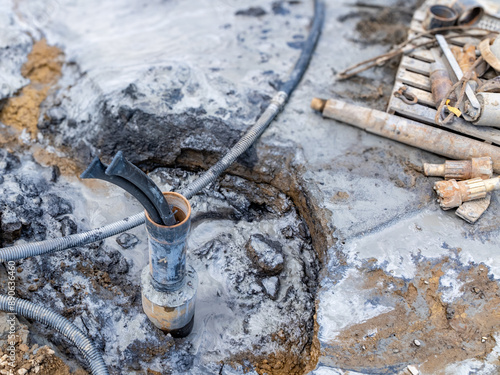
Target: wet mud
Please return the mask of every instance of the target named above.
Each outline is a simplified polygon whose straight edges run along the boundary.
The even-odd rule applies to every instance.
[[[496,346],[496,333],[499,329],[500,319],[497,312],[500,302],[498,283],[490,278],[487,267],[481,264],[473,265],[464,269],[452,258],[447,258],[437,262],[424,261],[420,264],[414,278],[410,280],[396,278],[379,269],[365,269],[361,271],[366,287],[371,290],[374,299],[392,298],[395,302],[391,311],[344,329],[328,347],[328,355],[335,362],[335,366],[343,369],[376,374],[388,374],[400,372],[407,366],[418,364],[421,372],[428,374],[443,374],[447,365],[473,358],[480,360],[486,358]],[[454,277],[461,286],[458,290],[451,290],[448,278]],[[456,298],[450,299],[450,293],[456,294]]]

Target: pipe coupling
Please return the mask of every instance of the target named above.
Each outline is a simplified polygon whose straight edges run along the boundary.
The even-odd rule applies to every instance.
[[[493,173],[493,165],[491,157],[482,157],[480,158],[473,158],[470,160],[461,160],[457,161],[453,160],[448,160],[443,164],[434,164],[424,163],[424,174],[427,176],[438,176],[443,177],[447,180],[468,180],[473,178],[490,179]]]

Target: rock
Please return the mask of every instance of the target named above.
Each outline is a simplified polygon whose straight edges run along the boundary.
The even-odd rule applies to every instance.
[[[32,284],[28,287],[28,291],[33,292],[37,291],[38,289],[38,285],[34,284]]]
[[[278,275],[283,270],[284,264],[284,260],[281,246],[278,242],[267,239],[261,234],[253,234],[246,245],[247,254],[256,268],[262,273],[266,275]]]
[[[65,216],[60,220],[61,226],[61,232],[63,236],[68,236],[77,233],[77,225],[69,216]]]
[[[250,7],[250,8],[243,10],[238,10],[234,15],[241,16],[258,17],[266,15],[267,13],[263,8],[259,7]]]
[[[47,212],[50,216],[55,217],[66,214],[69,214],[73,212],[73,210],[71,202],[54,194],[48,194],[43,198],[47,205]]]
[[[133,248],[139,243],[139,239],[134,235],[126,232],[121,234],[116,238],[116,242],[124,249],[128,249]]]
[[[272,276],[274,277],[267,278],[263,278],[261,281],[262,285],[265,290],[266,295],[268,295],[272,300],[276,300],[278,296],[280,289],[280,282],[278,277],[276,276]]]
[[[11,243],[15,241],[21,237],[22,223],[16,215],[16,214],[11,211],[2,213],[1,228],[1,232],[2,242]]]
[[[42,177],[38,176],[34,177],[20,177],[19,183],[21,190],[26,196],[31,197],[35,197],[39,196],[43,193],[48,189],[47,181]]]
[[[21,164],[19,157],[3,149],[0,149],[0,169],[5,170],[3,171],[8,172],[19,168]]]
[[[55,166],[52,166],[51,177],[50,181],[54,183],[56,183],[58,180],[61,174],[60,169],[57,165],[53,165]]]
[[[274,15],[286,15],[290,13],[290,12],[287,8],[283,6],[284,1],[276,1],[272,3],[272,10]]]

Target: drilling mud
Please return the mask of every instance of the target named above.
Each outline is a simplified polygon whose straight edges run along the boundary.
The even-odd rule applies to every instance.
[[[99,347],[112,374],[274,374],[329,374],[352,370],[368,374],[395,373],[416,362],[424,375],[467,369],[496,369],[497,270],[492,255],[498,240],[498,220],[491,209],[474,227],[463,226],[433,205],[432,180],[421,175],[421,162],[440,162],[439,157],[385,140],[333,121],[322,119],[308,107],[312,97],[337,97],[385,110],[398,61],[366,72],[348,82],[334,82],[335,73],[364,58],[378,55],[404,39],[414,3],[380,0],[380,5],[327,1],[325,28],[312,64],[284,111],[256,143],[217,181],[192,199],[193,216],[187,263],[196,269],[200,280],[193,332],[186,338],[176,340],[153,327],[141,309],[140,273],[148,263],[148,245],[144,226],[91,245],[17,262],[16,296],[53,308],[74,323]],[[70,4],[56,1],[42,22],[23,23],[6,7],[18,33],[0,45],[0,55],[8,57],[0,72],[8,71],[9,87],[0,86],[1,113],[0,196],[2,246],[58,237],[95,228],[143,211],[129,195],[100,181],[81,181],[76,177],[95,155],[108,163],[118,150],[152,177],[163,191],[180,190],[219,159],[258,118],[294,65],[310,27],[312,8],[307,1],[258,1],[251,6],[232,0],[198,0],[196,10],[185,1],[152,1],[145,5],[129,1],[76,0]],[[26,347],[46,346],[39,370],[65,373],[88,370],[80,353],[55,331],[34,322],[25,322],[30,335]],[[16,10],[25,21],[35,18],[37,1],[17,1]],[[24,362],[37,358],[37,349],[27,352]],[[463,241],[469,246],[456,250]]]
[[[500,305],[500,296],[497,282],[490,279],[487,268],[483,265],[472,266],[466,270],[457,271],[457,260],[448,258],[436,263],[426,262],[421,263],[414,278],[407,281],[390,275],[379,269],[369,269],[362,271],[365,288],[373,291],[372,298],[384,300],[394,300],[394,305],[390,310],[364,322],[355,324],[340,332],[330,344],[328,354],[339,368],[375,374],[395,373],[404,369],[407,365],[421,363],[420,369],[423,373],[436,374],[442,373],[447,365],[473,358],[480,360],[485,358],[495,349],[500,320],[497,312]],[[460,287],[453,287],[450,283],[451,278],[456,279]]]

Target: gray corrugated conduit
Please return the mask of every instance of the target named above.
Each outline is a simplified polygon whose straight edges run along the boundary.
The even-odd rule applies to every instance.
[[[110,375],[99,350],[94,345],[78,327],[60,315],[47,308],[16,297],[0,295],[0,310],[20,315],[26,318],[35,320],[39,322],[47,325],[55,329],[62,334],[78,348],[88,363],[93,375]]]

